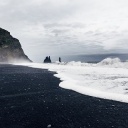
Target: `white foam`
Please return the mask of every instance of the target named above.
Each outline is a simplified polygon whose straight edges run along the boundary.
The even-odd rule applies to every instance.
[[[109,58],[109,59],[104,60],[101,62],[97,64],[90,64],[78,62],[62,63],[46,64],[33,63],[31,64],[23,64],[30,67],[48,69],[51,71],[55,71],[58,73],[54,75],[62,80],[62,81],[59,86],[63,88],[73,90],[82,94],[107,99],[119,101],[128,103],[128,62],[122,63],[118,58],[114,59]]]

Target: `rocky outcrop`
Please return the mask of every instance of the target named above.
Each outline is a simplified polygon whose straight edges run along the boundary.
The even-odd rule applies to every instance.
[[[49,55],[49,58],[48,56],[44,59],[44,63],[51,63],[51,59]]]
[[[7,31],[1,28],[0,29],[0,62],[6,62],[4,63],[15,62],[32,62],[25,54],[18,39],[15,38],[10,35],[10,32]]]

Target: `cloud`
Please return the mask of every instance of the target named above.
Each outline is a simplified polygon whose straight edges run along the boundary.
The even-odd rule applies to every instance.
[[[22,2],[19,0],[0,0],[0,21],[1,27],[5,28],[11,32],[13,36],[17,37],[20,41],[26,53],[33,59],[35,59],[34,56],[39,55],[55,54],[55,55],[60,54],[88,54],[112,52],[114,51],[119,52],[123,52],[128,50],[127,45],[128,47],[128,39],[127,37],[128,33],[128,29],[127,25],[128,21],[128,1],[126,0],[82,0],[26,0],[22,0]]]

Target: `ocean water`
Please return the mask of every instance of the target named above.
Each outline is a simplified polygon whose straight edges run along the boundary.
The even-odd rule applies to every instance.
[[[97,63],[101,61],[106,58],[117,58],[115,57],[120,58],[121,62],[122,60],[123,62],[128,60],[128,54],[96,54],[94,55],[70,55],[60,56],[63,62],[78,61],[89,63]],[[53,62],[58,61],[59,56],[51,56],[51,58]]]
[[[30,67],[43,69],[47,69],[51,71],[55,71],[57,74],[54,75],[59,78],[60,78],[62,82],[58,85],[61,87],[65,89],[69,89],[75,91],[84,95],[87,95],[95,97],[123,102],[124,102],[128,103],[128,60],[126,55],[120,55],[120,57],[115,56],[108,56],[104,59],[98,62],[96,62],[102,58],[103,57],[95,57],[95,61],[89,63],[80,61],[80,59],[83,60],[79,57],[78,61],[63,62],[61,63],[57,62],[49,64],[40,63],[22,64],[21,65],[29,66]],[[85,60],[85,55],[84,58]],[[91,59],[95,56],[92,57]]]

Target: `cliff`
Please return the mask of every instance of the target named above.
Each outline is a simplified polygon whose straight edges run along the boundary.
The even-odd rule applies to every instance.
[[[1,28],[0,29],[0,62],[4,62],[6,63],[13,62],[17,62],[15,63],[20,62],[31,62],[31,61],[25,54],[18,39],[15,38],[10,35],[10,32],[7,31]]]

